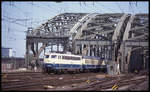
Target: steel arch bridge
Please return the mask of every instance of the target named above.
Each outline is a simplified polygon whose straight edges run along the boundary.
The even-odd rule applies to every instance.
[[[121,64],[124,65],[125,61],[125,57],[127,57],[128,53],[132,51],[132,49],[136,48],[137,47],[143,47],[145,51],[146,49],[147,51],[148,43],[148,30],[149,26],[148,25],[148,14],[137,14],[135,15],[119,13],[109,13],[105,14],[95,13],[64,13],[56,16],[46,22],[42,24],[38,27],[34,29],[29,27],[27,32],[26,39],[26,60],[27,66],[34,63],[39,61],[38,60],[39,56],[44,49],[49,46],[51,47],[51,52],[53,52],[53,46],[57,44],[57,52],[65,53],[65,52],[69,51],[75,54],[85,55],[92,56],[98,56],[104,59],[112,60],[116,61],[120,59],[121,59]],[[31,52],[33,57],[31,61],[29,58]],[[61,52],[59,49],[60,46],[64,48]],[[42,43],[42,45],[39,49],[39,43]],[[124,66],[121,68],[122,72],[125,68]]]

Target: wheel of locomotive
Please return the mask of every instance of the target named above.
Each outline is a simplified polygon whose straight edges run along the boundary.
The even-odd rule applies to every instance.
[[[104,73],[108,72],[107,71],[107,68],[104,68]]]
[[[61,69],[59,69],[58,71],[57,69],[57,74],[61,74]]]
[[[86,73],[86,70],[88,69],[84,69],[80,72],[85,73]]]
[[[83,73],[83,69],[79,69],[79,73]]]
[[[99,68],[95,71],[100,72],[100,69]]]
[[[51,72],[52,71],[48,68],[47,67],[46,71],[49,75]]]
[[[47,72],[45,68],[43,68],[42,71],[43,74],[46,74]]]
[[[106,73],[107,72],[107,68],[103,68],[101,69],[103,73]]]
[[[62,68],[60,71],[61,74],[64,74],[64,72]]]
[[[90,71],[90,69],[87,69],[88,74]]]
[[[94,69],[90,69],[90,72],[94,72]]]
[[[76,73],[79,73],[79,69],[76,69]]]
[[[68,70],[67,73],[69,74],[73,74],[73,71]]]
[[[60,74],[60,70],[55,69],[54,72],[54,74]]]
[[[98,71],[98,69],[95,69],[95,73],[99,72]]]
[[[97,72],[96,69],[93,69],[93,72],[96,73]]]
[[[57,74],[57,70],[53,70],[53,73],[56,74]]]
[[[42,73],[45,74],[46,72],[46,67],[45,69],[44,65],[42,65]]]
[[[75,69],[74,72],[75,75],[78,71],[78,69]]]

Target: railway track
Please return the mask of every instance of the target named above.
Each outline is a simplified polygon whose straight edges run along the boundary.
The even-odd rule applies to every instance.
[[[136,84],[143,82],[145,80],[146,76],[136,79],[127,77],[129,78],[126,79],[121,79],[118,81],[116,80],[110,83],[108,82],[96,85],[98,86],[94,88],[94,89],[99,90],[108,90],[109,89],[114,90],[127,85],[129,85],[133,84],[131,85]],[[93,90],[93,88],[91,89]],[[89,88],[88,90],[90,90]],[[116,87],[115,88],[115,86],[116,86]]]
[[[15,90],[27,88],[32,89],[33,87],[37,87],[45,85],[52,85],[56,86],[63,85],[64,83],[66,84],[70,84],[75,82],[73,81],[77,82],[81,82],[86,80],[86,77],[84,76],[93,76],[98,74],[96,73],[88,73],[72,74],[63,74],[59,75],[53,74],[43,74],[39,72],[40,73],[35,73],[29,72],[31,73],[6,73],[2,74],[2,76],[6,76],[7,77],[2,77],[2,89],[7,90]],[[63,83],[58,81],[62,81],[62,80],[58,78],[63,78]],[[66,79],[69,78],[69,80]],[[80,77],[81,76],[83,77]]]
[[[143,76],[139,76],[135,77],[131,76],[122,76],[118,81],[117,77],[113,77],[107,78],[98,79],[95,81],[91,81],[91,83],[89,83],[79,84],[78,86],[71,88],[72,87],[65,89],[57,89],[60,90],[87,90],[85,91],[95,90],[99,91],[99,90],[103,91],[108,90],[117,90],[124,86],[129,85],[134,86],[132,85],[136,86],[134,85],[141,83],[146,80],[147,75],[146,77],[145,75]],[[112,87],[116,85],[117,86],[116,89]]]
[[[2,90],[89,90],[114,90],[113,88],[113,86],[118,86],[114,88],[116,89],[115,90],[118,90],[125,86],[129,86],[127,88],[134,86],[137,84],[139,84],[146,80],[148,76],[144,73],[141,73],[137,75],[133,74],[118,76],[104,76],[107,74],[101,73],[89,73],[71,74],[63,74],[59,75],[53,74],[44,74],[40,72],[30,72],[26,73],[2,73],[2,82],[1,80],[2,86]],[[52,86],[52,88],[46,88],[43,86]],[[95,77],[98,76],[100,75],[103,77]]]

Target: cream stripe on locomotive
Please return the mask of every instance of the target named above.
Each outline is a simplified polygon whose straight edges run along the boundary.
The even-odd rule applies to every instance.
[[[57,54],[46,54],[44,60],[45,63],[60,64],[80,64],[81,66],[82,62],[82,56],[75,55],[61,54],[55,53]]]

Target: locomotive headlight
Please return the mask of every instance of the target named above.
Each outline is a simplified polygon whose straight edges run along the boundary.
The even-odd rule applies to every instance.
[[[102,62],[102,65],[106,65],[104,59]]]
[[[50,62],[50,60],[46,59],[45,58],[44,62]]]

